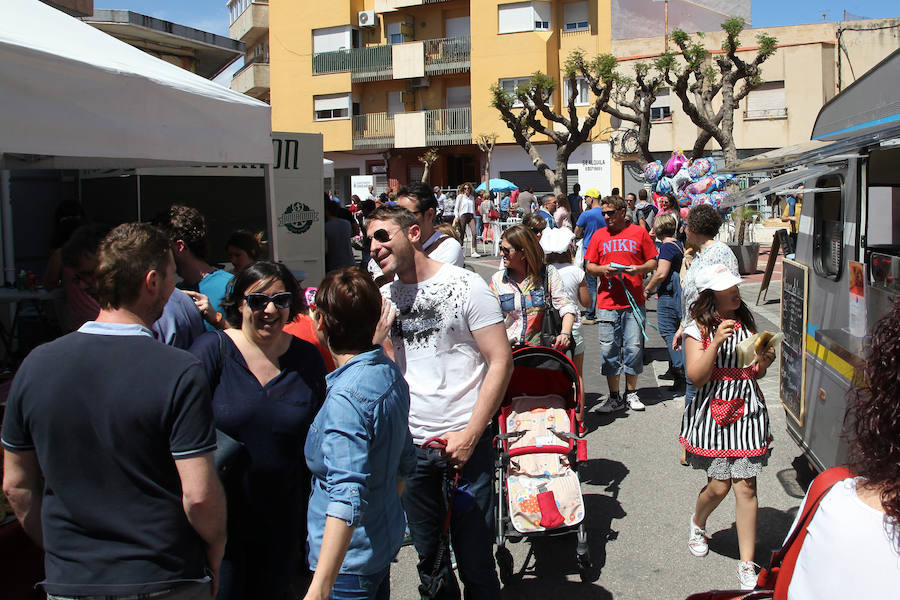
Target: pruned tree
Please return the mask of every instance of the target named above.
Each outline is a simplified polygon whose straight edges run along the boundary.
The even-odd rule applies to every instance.
[[[479,134],[476,138],[476,142],[484,157],[484,168],[482,176],[482,180],[489,183],[492,154],[496,141],[499,137],[497,133],[492,132],[488,134]]]
[[[432,147],[426,150],[423,155],[419,156],[418,159],[424,166],[421,182],[428,183],[429,181],[431,169],[433,165],[438,159],[440,155],[437,148]]]
[[[556,80],[537,70],[527,83],[519,85],[512,94],[496,84],[491,86],[492,104],[500,113],[502,119],[513,134],[515,141],[527,152],[535,167],[547,180],[555,194],[567,192],[566,172],[569,156],[584,142],[588,140],[600,114],[600,105],[610,97],[608,93],[603,97],[596,97],[584,116],[579,118],[576,110],[577,84],[575,77],[568,77],[564,79],[569,88],[569,98],[564,115],[555,113],[551,105],[552,94],[556,86]],[[545,135],[556,147],[554,169],[549,165],[540,154],[534,140],[535,135]]]
[[[583,77],[597,101],[599,110],[623,121],[636,125],[637,155],[641,169],[654,159],[650,151],[651,115],[651,108],[661,88],[666,85],[664,73],[658,71],[651,65],[641,62],[634,64],[634,77],[624,75],[619,72],[617,59],[612,54],[602,54],[589,61],[586,60],[583,52],[576,50],[570,54],[563,67],[564,77],[570,86],[576,85],[577,77]]]
[[[743,99],[762,82],[760,65],[775,53],[777,38],[764,34],[758,34],[756,55],[749,62],[737,55],[740,45],[739,37],[746,25],[745,19],[734,17],[725,21],[722,25],[725,35],[721,54],[712,55],[703,43],[703,34],[699,33],[693,38],[680,29],[672,32],[671,39],[679,51],[665,54],[658,59],[655,64],[680,101],[683,111],[700,130],[691,152],[691,158],[701,157],[710,138],[715,140],[723,150],[726,168],[737,162],[737,150],[733,135],[734,123],[734,113]]]

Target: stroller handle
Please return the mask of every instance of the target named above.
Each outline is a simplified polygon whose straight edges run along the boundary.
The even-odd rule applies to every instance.
[[[447,444],[447,440],[438,436],[434,436],[425,440],[421,447],[426,448],[442,450],[446,448]]]

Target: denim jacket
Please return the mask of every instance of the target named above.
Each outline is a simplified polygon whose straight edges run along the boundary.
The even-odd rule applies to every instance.
[[[369,575],[385,569],[401,545],[405,529],[405,517],[397,490],[398,481],[411,474],[415,465],[415,452],[408,426],[409,392],[407,384],[397,366],[384,355],[382,348],[378,347],[355,357],[325,378],[328,388],[326,398],[309,431],[305,447],[306,462],[312,474],[312,489],[308,510],[308,555],[310,567],[314,569],[319,557],[326,516],[338,518],[355,527],[341,570],[344,574]]]

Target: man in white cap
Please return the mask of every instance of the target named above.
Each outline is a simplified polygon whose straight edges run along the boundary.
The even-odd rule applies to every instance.
[[[582,213],[577,219],[574,233],[577,239],[583,239],[583,248],[587,249],[594,232],[601,228],[606,227],[606,220],[602,213],[599,191],[595,188],[590,188],[584,193],[585,202],[590,204],[590,208]],[[597,277],[586,272],[587,285],[590,295],[591,301],[581,323],[592,325],[596,322]]]

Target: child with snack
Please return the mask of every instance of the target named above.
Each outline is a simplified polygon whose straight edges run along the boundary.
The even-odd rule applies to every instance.
[[[774,348],[761,338],[754,363],[744,366],[738,344],[754,335],[756,327],[752,313],[742,300],[737,286],[741,280],[732,274],[726,266],[717,264],[708,266],[696,274],[698,298],[690,307],[691,322],[684,329],[684,343],[687,373],[698,389],[696,398],[685,409],[679,441],[686,448],[689,465],[706,472],[708,482],[699,493],[690,526],[689,549],[696,556],[704,556],[709,552],[705,530],[707,518],[733,488],[736,501],[736,521],[740,558],[738,573],[742,589],[753,589],[757,577],[753,561],[756,532],[757,507],[756,478],[767,461],[771,437],[765,401],[756,379],[763,377],[775,358]]]

